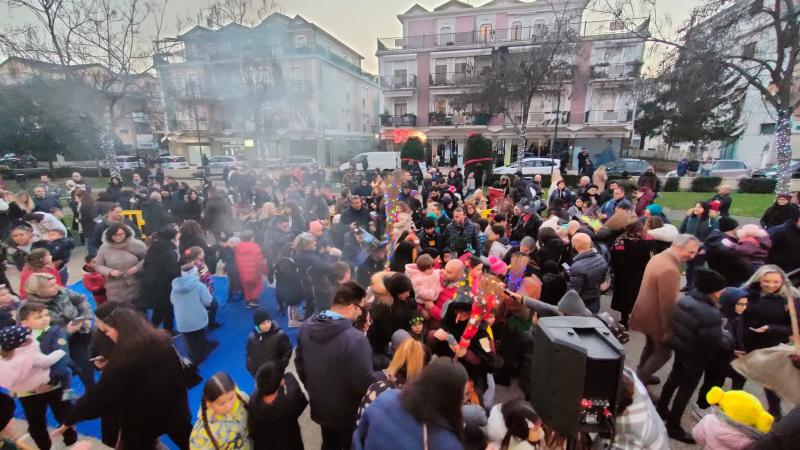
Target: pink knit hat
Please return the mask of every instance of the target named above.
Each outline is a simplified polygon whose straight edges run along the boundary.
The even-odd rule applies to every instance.
[[[492,272],[497,275],[505,275],[508,269],[508,265],[503,261],[495,256],[490,256],[488,259],[489,265]]]

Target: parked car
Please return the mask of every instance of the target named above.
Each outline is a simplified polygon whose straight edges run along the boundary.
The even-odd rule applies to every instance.
[[[560,169],[560,159],[540,158],[523,158],[521,168],[523,176],[528,177],[539,174],[540,175],[550,175],[551,173]],[[498,167],[493,170],[493,174],[504,175],[515,175],[520,168],[520,162],[516,162],[506,166]]]
[[[0,165],[4,165],[13,168],[34,168],[38,167],[38,160],[33,156],[29,154],[24,154],[18,155],[14,153],[6,153],[0,160]]]
[[[766,177],[773,178],[778,175],[778,164],[774,164],[761,169],[757,170],[752,173],[752,178],[762,178]],[[794,159],[790,161],[790,169],[792,178],[800,178],[800,159]]]
[[[713,162],[708,175],[707,176],[736,179],[743,178],[748,178],[751,176],[752,172],[745,162],[739,160],[723,159],[718,159]],[[666,177],[676,177],[678,173],[674,170],[668,173]],[[701,165],[701,171],[698,175],[702,172],[702,162]]]
[[[188,169],[189,167],[188,163],[185,157],[181,156],[169,155],[163,155],[158,158],[157,162],[160,164],[163,169]]]
[[[365,161],[367,164],[368,170],[372,170],[376,169],[381,170],[393,170],[400,167],[400,152],[366,152],[358,155],[351,159],[351,160],[340,165],[339,170],[343,171],[348,169],[351,163],[354,164],[357,170],[362,170]]]
[[[209,158],[209,169],[211,174],[222,174],[225,168],[240,167],[243,161],[237,156],[233,155],[217,155]]]
[[[115,157],[115,159],[117,165],[120,170],[133,170],[137,168],[141,165],[140,160],[137,156],[127,155],[119,155]],[[107,165],[104,160],[101,164],[101,166]]]
[[[651,165],[649,162],[641,159],[627,158],[619,158],[605,164],[607,174],[610,176],[621,176],[625,172],[631,176],[641,176]]]
[[[299,166],[304,167],[310,168],[315,165],[318,166],[318,163],[316,159],[310,156],[302,155],[298,155],[294,156],[290,156],[286,162],[286,163],[282,165],[282,168],[286,168]]]

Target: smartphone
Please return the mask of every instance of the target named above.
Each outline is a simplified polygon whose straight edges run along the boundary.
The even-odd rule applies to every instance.
[[[75,318],[70,321],[71,324],[76,325],[88,319],[90,317],[84,316],[80,316]]]
[[[447,339],[448,344],[451,346],[457,346],[458,344],[457,340],[455,338],[452,334],[448,334]]]

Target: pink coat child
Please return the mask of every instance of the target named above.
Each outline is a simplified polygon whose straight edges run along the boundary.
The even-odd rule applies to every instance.
[[[766,262],[768,252],[771,246],[771,241],[766,231],[757,225],[753,224],[748,224],[743,226],[738,230],[737,235],[739,239],[738,243],[731,243],[730,246],[734,251],[751,262],[756,267],[763,266]]]
[[[67,354],[62,350],[58,350],[46,355],[41,352],[38,341],[32,338],[30,329],[23,326],[11,326],[0,330],[0,347],[2,351],[2,357],[0,357],[0,385],[17,394],[21,394],[29,392],[40,386],[48,383],[50,379],[50,368]]]
[[[417,264],[407,264],[405,267],[405,273],[411,280],[417,303],[423,306],[425,302],[436,302],[442,290],[441,279],[441,269],[434,269],[434,263],[432,258],[428,255],[421,255],[417,260]]]

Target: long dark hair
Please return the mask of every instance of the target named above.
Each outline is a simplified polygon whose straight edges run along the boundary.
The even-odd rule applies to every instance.
[[[503,440],[502,448],[508,448],[509,443],[512,436],[528,442],[530,427],[529,422],[535,425],[540,423],[541,419],[530,404],[525,399],[517,399],[504,404],[501,408],[503,419],[506,425],[507,431],[506,435]]]
[[[698,217],[703,220],[707,220],[709,217],[709,215],[711,207],[709,202],[701,201],[702,202],[697,202],[698,205],[699,203],[704,210],[704,211],[701,216]],[[691,215],[695,215],[694,211]]]
[[[400,395],[401,404],[419,423],[445,427],[449,429],[461,438],[463,431],[463,420],[461,407],[464,399],[464,388],[467,381],[467,374],[463,366],[452,358],[440,357],[427,366],[416,379],[406,384]]]
[[[160,348],[171,347],[171,339],[163,332],[153,327],[143,314],[127,306],[120,306],[107,313],[101,320],[118,332],[118,338],[114,346],[113,357],[109,359],[109,365],[120,367],[129,367],[144,359],[151,358]]]
[[[221,396],[232,391],[236,391],[236,397],[242,403],[242,407],[246,407],[247,404],[239,393],[233,380],[227,373],[221,371],[216,373],[205,383],[201,400],[201,419],[206,433],[210,441],[216,450],[220,450],[219,444],[214,437],[213,432],[211,431],[207,416],[207,402],[213,402]]]

